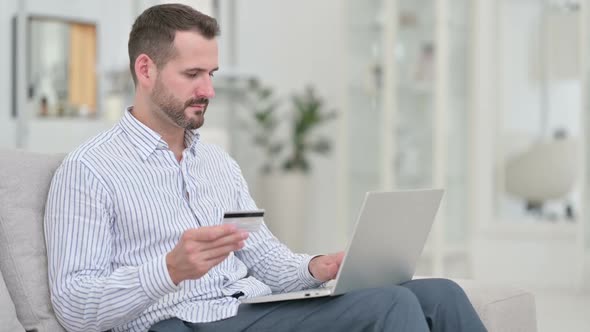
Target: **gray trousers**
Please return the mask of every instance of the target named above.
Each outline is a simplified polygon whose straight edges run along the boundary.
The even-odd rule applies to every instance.
[[[258,331],[409,331],[465,332],[487,331],[461,288],[452,281],[445,279],[421,279],[407,282],[399,286],[376,288],[354,291],[340,296],[258,304],[244,304],[240,306],[237,316],[223,320],[210,323],[188,323],[175,318],[162,321],[152,326],[149,331],[157,332]]]

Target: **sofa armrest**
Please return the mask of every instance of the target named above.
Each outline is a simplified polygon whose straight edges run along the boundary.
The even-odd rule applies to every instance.
[[[489,284],[471,280],[454,279],[454,281],[462,287],[489,332],[511,331],[526,332],[533,332],[537,331],[535,298],[532,293],[510,286]]]
[[[18,320],[15,308],[2,275],[0,271],[0,322],[3,326],[0,326],[0,330],[5,331],[24,332],[25,330]]]

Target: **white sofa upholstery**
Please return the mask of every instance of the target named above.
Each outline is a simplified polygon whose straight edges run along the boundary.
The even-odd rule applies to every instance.
[[[38,154],[11,150],[0,150],[0,331],[14,332],[34,330],[40,332],[56,332],[63,331],[52,310],[48,289],[46,252],[42,225],[45,201],[53,173],[63,158],[63,155]],[[533,294],[507,286],[482,284],[471,280],[456,280],[466,292],[484,323],[490,332],[510,331],[531,332],[536,331],[535,304]]]
[[[455,280],[464,290],[487,329],[491,332],[496,332],[537,331],[535,300],[533,294],[524,290],[504,285],[487,284],[471,280]]]

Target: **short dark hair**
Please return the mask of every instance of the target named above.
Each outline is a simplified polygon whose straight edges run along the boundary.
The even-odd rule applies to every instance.
[[[137,76],[135,72],[135,62],[138,56],[142,54],[148,55],[155,63],[159,69],[166,64],[168,60],[174,56],[175,52],[173,44],[176,31],[188,31],[192,30],[197,32],[207,39],[211,39],[219,35],[220,31],[217,21],[213,18],[196,10],[192,7],[181,4],[164,4],[151,7],[138,16],[133,25],[129,36],[128,47],[131,73],[135,84],[137,84]]]

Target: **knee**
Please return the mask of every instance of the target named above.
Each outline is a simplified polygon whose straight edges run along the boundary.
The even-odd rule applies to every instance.
[[[427,294],[436,298],[443,301],[445,300],[449,300],[466,299],[466,295],[463,289],[457,283],[449,279],[437,278],[432,279],[427,279],[419,280],[415,287],[412,287],[412,290],[426,295]]]
[[[391,287],[383,287],[374,289],[375,293],[371,296],[382,305],[382,307],[394,305],[408,306],[410,307],[415,306],[419,307],[420,305],[418,300],[416,296],[413,292],[406,288],[398,286]]]
[[[355,316],[362,317],[363,321],[373,322],[380,321],[390,316],[391,312],[412,312],[410,313],[422,312],[420,302],[414,293],[406,288],[398,286],[392,286],[390,287],[382,287],[368,289],[352,292],[357,294],[354,295],[355,311]]]
[[[363,327],[363,331],[369,330],[374,331],[389,330],[394,326],[393,330],[408,330],[407,324],[425,324],[424,315],[417,297],[412,291],[400,286],[393,286],[368,289],[348,293],[343,296],[348,296],[352,303],[345,319],[350,319],[356,324],[360,323]]]
[[[431,286],[434,290],[436,292],[445,297],[453,297],[461,296],[459,297],[465,296],[464,290],[455,282],[451,280],[447,279],[439,278],[431,279]]]

